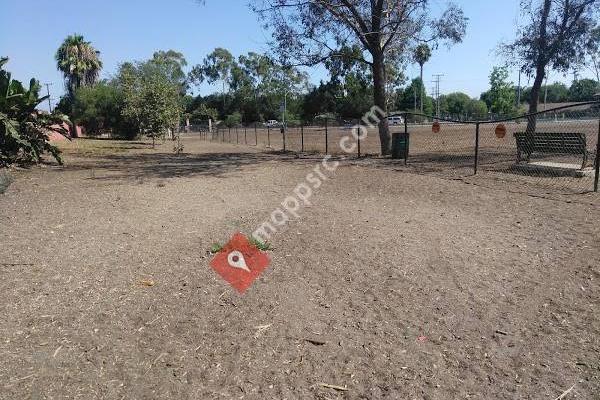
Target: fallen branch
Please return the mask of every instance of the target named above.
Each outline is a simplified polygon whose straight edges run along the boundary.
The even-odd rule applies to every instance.
[[[344,386],[345,387],[323,383],[318,384],[322,387],[327,388],[333,389],[339,391],[346,391],[350,390],[348,388]]]
[[[558,397],[554,400],[562,400],[570,393],[574,390],[575,386],[574,384],[572,387],[571,387]]]

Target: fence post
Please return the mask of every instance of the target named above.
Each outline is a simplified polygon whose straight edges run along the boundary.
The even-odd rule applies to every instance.
[[[255,135],[255,146],[258,146],[258,137],[257,128],[257,124],[256,122],[254,127]]]
[[[600,114],[598,117],[598,127],[597,144],[596,148],[595,167],[595,175],[594,188],[594,192],[598,192],[599,188],[600,172]]]
[[[301,124],[301,152],[304,152],[304,120]]]
[[[479,149],[480,129],[480,122],[476,123],[476,130],[475,145],[475,149],[474,170],[474,175],[477,175],[478,170],[479,156]]]
[[[282,128],[283,142],[283,152],[287,151],[286,150],[286,129],[285,124]]]
[[[405,143],[405,152],[404,156],[405,165],[407,165],[408,159],[409,149],[410,141],[409,143],[408,130],[408,125],[407,116],[409,115],[404,115],[404,123]]]
[[[247,144],[247,126],[244,126],[244,142],[246,146]]]
[[[271,148],[270,141],[270,128],[268,125],[267,130],[267,148]]]
[[[328,152],[328,119],[326,116],[325,121],[325,153],[327,156]]]
[[[236,135],[236,144],[239,144],[239,133],[237,125],[235,129]]]
[[[356,138],[357,140],[357,148],[358,153],[357,155],[359,159],[361,156],[361,137],[362,133],[360,121],[359,121],[358,125]]]

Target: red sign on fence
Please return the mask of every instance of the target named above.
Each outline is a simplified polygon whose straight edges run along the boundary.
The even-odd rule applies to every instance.
[[[505,125],[504,124],[499,124],[496,128],[495,130],[495,134],[497,138],[501,139],[505,137],[507,133],[507,129]]]

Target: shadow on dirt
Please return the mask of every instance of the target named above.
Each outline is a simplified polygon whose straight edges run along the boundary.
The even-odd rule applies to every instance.
[[[314,160],[300,160],[293,154],[287,154],[264,152],[253,153],[235,152],[233,153],[184,154],[178,156],[173,154],[164,153],[144,154],[113,154],[91,159],[87,158],[80,161],[74,160],[64,168],[73,171],[81,170],[94,172],[90,178],[97,181],[105,180],[127,180],[138,181],[148,179],[163,179],[200,176],[223,177],[247,167],[273,161],[282,162],[310,162],[314,164]]]

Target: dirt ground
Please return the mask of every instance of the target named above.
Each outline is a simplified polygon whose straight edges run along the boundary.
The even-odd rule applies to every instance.
[[[242,297],[209,268],[211,243],[223,243],[236,231],[252,233],[320,160],[316,157],[281,156],[250,147],[188,140],[183,157],[174,156],[169,142],[154,150],[140,142],[79,141],[66,145],[66,167],[48,166],[10,172],[17,179],[0,199],[0,399],[525,399],[600,399],[600,200],[594,194],[549,198],[509,192],[467,182],[382,168],[380,163],[345,161],[316,192],[301,218],[273,237],[272,264]]]

